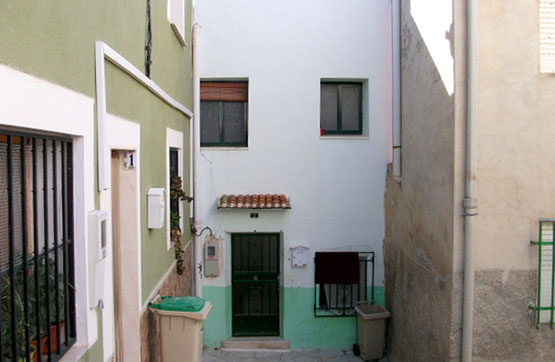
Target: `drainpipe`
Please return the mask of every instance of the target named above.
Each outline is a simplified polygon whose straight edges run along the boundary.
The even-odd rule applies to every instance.
[[[476,30],[477,18],[476,9],[478,0],[467,0],[467,65],[466,84],[467,90],[466,111],[467,115],[466,126],[466,134],[465,197],[463,201],[464,213],[464,281],[462,347],[462,362],[472,362],[473,305],[474,299],[474,247],[473,242],[474,230],[474,222],[478,204],[475,197],[476,181],[476,99],[477,80],[476,67]]]
[[[194,197],[193,204],[193,219],[195,230],[200,230],[201,222],[201,210],[199,186],[200,182],[199,168],[200,156],[200,82],[198,67],[198,42],[200,27],[198,24],[194,24],[192,34],[192,45],[193,57],[192,61],[193,99],[193,130],[192,134],[193,156],[193,193]],[[194,235],[194,264],[193,271],[195,276],[194,283],[195,295],[202,298],[202,283],[201,279],[202,267],[202,244],[201,237]]]
[[[401,41],[401,29],[400,25],[401,19],[401,11],[400,0],[393,0],[392,5],[392,56],[393,78],[393,137],[392,141],[393,145],[392,155],[393,167],[393,177],[399,181],[401,180],[401,94],[401,51],[400,47]]]

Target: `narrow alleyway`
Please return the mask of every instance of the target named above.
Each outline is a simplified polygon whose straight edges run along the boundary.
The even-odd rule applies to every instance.
[[[204,347],[203,362],[283,362],[361,362],[361,359],[353,355],[352,351],[320,350],[294,350],[286,352],[258,351],[226,351],[218,349]],[[390,362],[385,357],[379,362]]]

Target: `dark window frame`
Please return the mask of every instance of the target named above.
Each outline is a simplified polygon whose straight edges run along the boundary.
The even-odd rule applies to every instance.
[[[168,149],[169,163],[169,183],[171,187],[173,177],[180,177],[179,172],[179,153],[180,149],[171,147]],[[181,219],[180,210],[180,201],[176,199],[170,199],[170,239],[171,239],[171,230],[175,227],[174,222],[177,222],[177,226],[181,227],[180,226],[180,217]],[[170,244],[172,247],[175,243],[173,240],[170,240]],[[175,220],[174,218],[178,218]]]
[[[225,99],[217,100],[212,99],[208,100],[203,100],[201,95],[201,103],[209,103],[218,104],[218,137],[220,139],[216,142],[202,142],[202,132],[201,135],[201,147],[248,147],[248,99],[244,101],[232,100]],[[244,108],[243,110],[244,114],[243,122],[244,130],[244,142],[225,142],[225,129],[226,125],[225,118],[225,109],[224,105],[227,103],[242,103]],[[246,84],[248,90],[248,81],[201,81],[201,90],[202,88],[202,84],[216,83],[241,84]],[[202,131],[202,116],[201,114],[201,133]]]
[[[332,85],[337,87],[337,100],[336,98],[337,106],[337,130],[327,130],[322,127],[322,121],[321,104],[320,107],[320,128],[321,136],[336,135],[363,135],[363,89],[364,85],[363,82],[353,81],[321,81],[320,86],[320,97],[322,94],[322,86],[328,86]],[[342,130],[342,86],[352,86],[354,85],[358,86],[359,100],[359,107],[358,114],[359,112],[358,129],[356,130]]]
[[[219,142],[201,142],[201,147],[248,147],[248,102],[224,101],[200,101],[203,103],[217,103],[219,106]],[[243,121],[245,132],[245,142],[225,142],[225,118],[224,103],[243,103],[244,107],[244,117]]]

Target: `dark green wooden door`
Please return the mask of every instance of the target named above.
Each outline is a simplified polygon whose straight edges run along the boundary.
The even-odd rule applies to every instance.
[[[233,313],[232,326],[233,336],[279,336],[279,286],[280,256],[279,234],[257,234],[232,234],[232,307]]]

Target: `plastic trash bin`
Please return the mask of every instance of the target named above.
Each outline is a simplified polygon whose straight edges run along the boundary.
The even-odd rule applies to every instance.
[[[161,360],[164,362],[202,362],[202,356],[203,340],[202,336],[203,322],[207,317],[212,307],[210,303],[201,298],[189,296],[181,297],[161,297],[156,299],[155,302],[150,304],[150,309],[160,317],[160,326]]]
[[[390,317],[390,313],[382,307],[376,304],[368,304],[372,302],[365,302],[359,304],[355,309],[357,313],[357,326],[358,342],[360,350],[360,358],[366,361],[377,359],[380,359],[383,355],[385,340],[385,325],[386,319]]]

